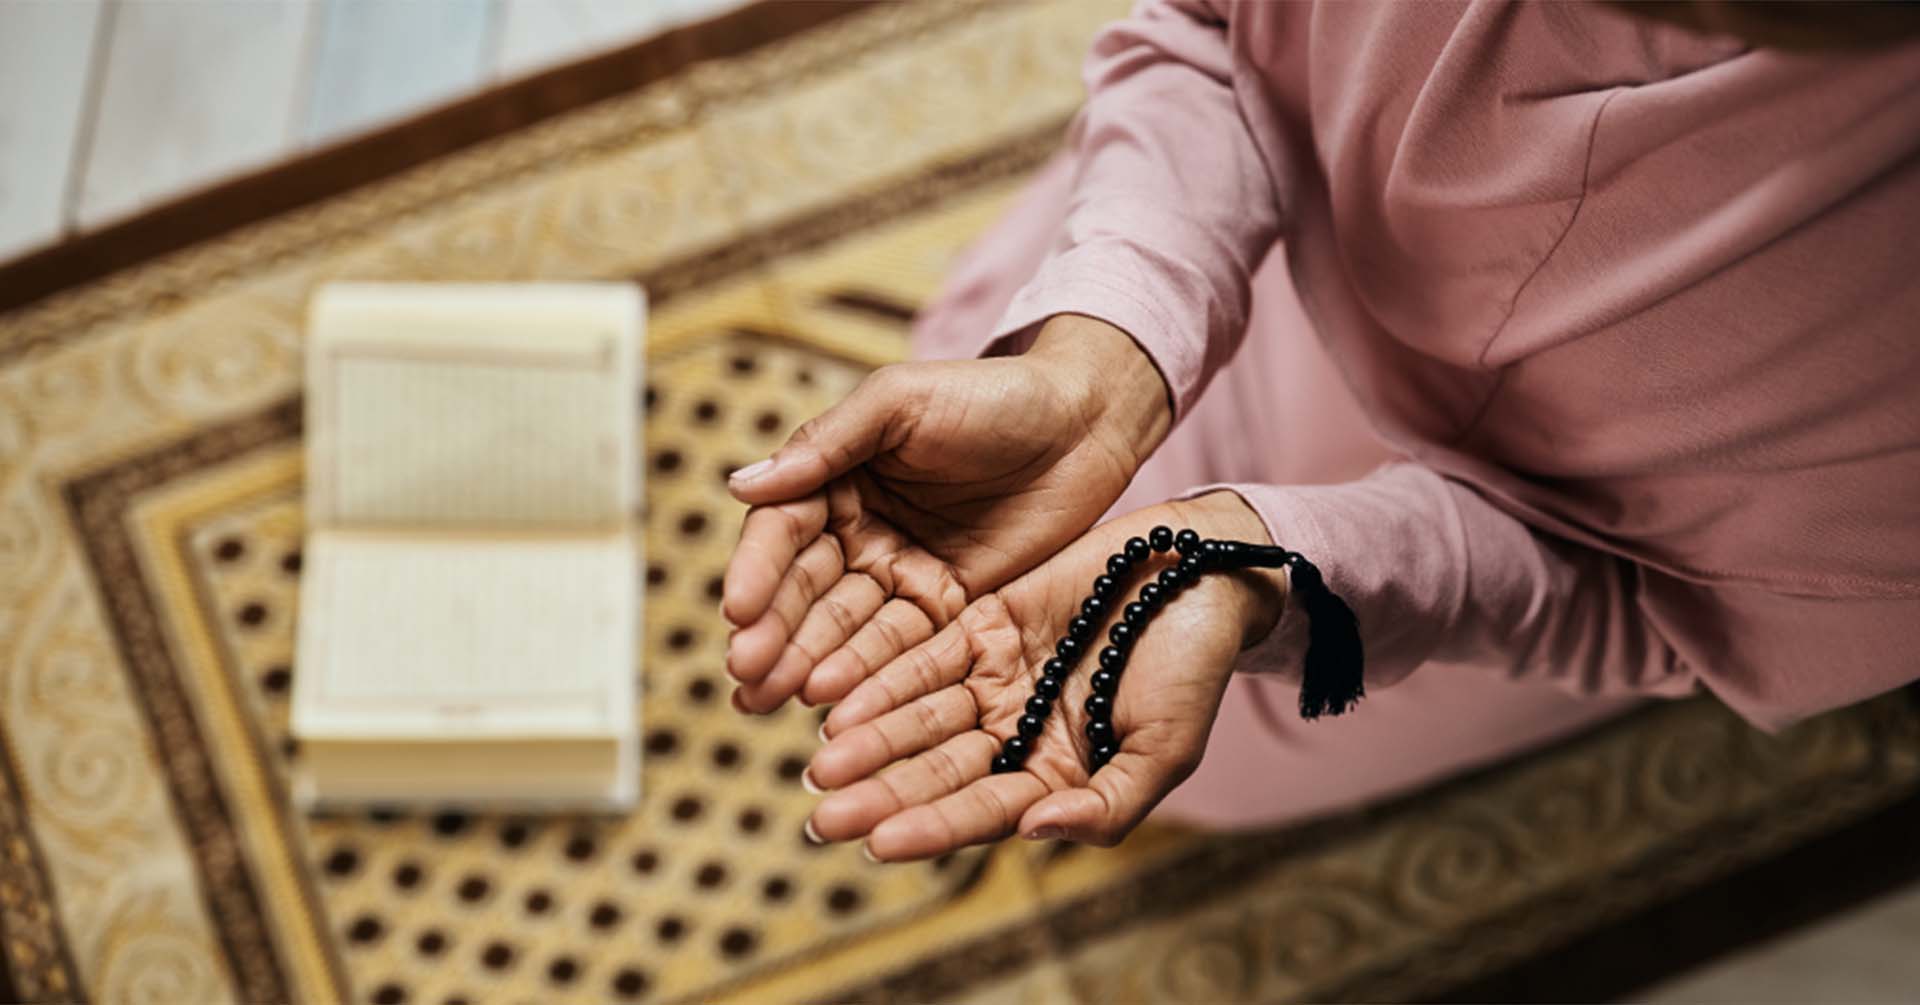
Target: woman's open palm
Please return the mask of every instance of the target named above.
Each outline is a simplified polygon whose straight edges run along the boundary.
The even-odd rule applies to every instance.
[[[1191,517],[1189,505],[1167,503],[1100,526],[1032,572],[971,602],[950,623],[858,684],[829,715],[825,728],[832,739],[816,755],[808,771],[814,784],[831,790],[809,822],[823,840],[866,838],[870,852],[885,860],[920,858],[1018,833],[1108,844],[1117,841],[1196,766],[1247,628],[1273,603],[1270,588],[1237,573],[1207,576],[1164,605],[1135,643],[1113,699],[1112,721],[1119,736],[1117,756],[1089,776],[1086,702],[1094,660],[1084,656],[1070,676],[1022,770],[990,775],[990,763],[1017,726],[1045,663],[1112,553],[1159,522],[1179,525]],[[1156,556],[1131,572],[1095,636],[1101,638],[1127,599],[1178,556]]]

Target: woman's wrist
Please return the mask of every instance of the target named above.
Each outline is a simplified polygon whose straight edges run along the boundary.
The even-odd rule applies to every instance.
[[[1024,357],[1044,367],[1047,375],[1059,381],[1093,432],[1113,448],[1131,455],[1135,470],[1159,446],[1171,428],[1173,414],[1171,396],[1165,379],[1147,352],[1125,331],[1094,317],[1064,313],[1045,321]]]
[[[1240,647],[1243,651],[1261,642],[1273,631],[1285,609],[1290,582],[1284,569],[1243,569],[1207,578],[1218,582],[1222,602],[1229,608],[1240,632]],[[1194,529],[1202,537],[1270,545],[1274,543],[1264,521],[1243,497],[1227,489],[1168,503],[1180,525]]]

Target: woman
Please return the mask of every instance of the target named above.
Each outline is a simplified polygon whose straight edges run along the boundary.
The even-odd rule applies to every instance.
[[[1281,4],[1164,0],[1103,32],[1088,63],[1089,101],[1062,156],[967,260],[918,331],[923,356],[989,358],[888,367],[731,484],[751,510],[725,583],[736,707],[763,713],[790,699],[836,703],[806,780],[828,794],[809,831],[897,861],[1015,834],[1113,843],[1152,810],[1218,826],[1280,823],[1418,785],[1612,717],[1639,700],[1706,689],[1764,729],[1893,688],[1920,676],[1920,537],[1911,526],[1920,497],[1920,294],[1911,234],[1920,217],[1920,47],[1803,54],[1575,5]],[[1022,772],[988,774],[1049,651],[1104,562],[1128,537],[1161,523],[1302,551],[1356,611],[1365,648],[1366,699],[1348,715],[1304,724],[1291,716],[1306,622],[1275,573],[1214,575],[1167,607],[1137,644],[1115,701],[1122,753],[1089,777],[1081,728],[1086,671],[1076,673]]]

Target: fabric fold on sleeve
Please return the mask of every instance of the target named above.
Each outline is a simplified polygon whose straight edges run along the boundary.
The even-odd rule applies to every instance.
[[[995,325],[988,352],[1020,351],[1029,342],[1036,326],[1057,314],[1081,314],[1110,323],[1134,337],[1165,377],[1177,420],[1190,409],[1211,378],[1232,356],[1247,328],[1251,277],[1280,235],[1281,209],[1268,168],[1247,128],[1235,94],[1227,23],[1217,10],[1197,0],[1150,0],[1097,36],[1085,72],[1090,97],[1069,134],[1077,165],[1067,215],[1051,252]]]

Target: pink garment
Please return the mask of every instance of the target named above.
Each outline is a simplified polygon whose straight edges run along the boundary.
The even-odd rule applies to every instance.
[[[1155,810],[1158,817],[1216,829],[1275,826],[1376,801],[1524,751],[1617,715],[1638,703],[1633,699],[1579,697],[1545,681],[1465,669],[1418,674],[1374,694],[1353,714],[1306,723],[1296,717],[1297,683],[1282,674],[1242,673],[1231,681],[1199,768]],[[1112,508],[1122,514],[1219,481],[1293,485],[1339,483],[1358,478],[1393,456],[1376,437],[1301,313],[1283,258],[1276,253],[1255,273],[1248,338]],[[946,294],[922,313],[916,332],[916,354],[928,358],[965,358],[979,353],[996,318],[1035,271],[1063,221],[1074,168],[1069,154],[1042,171],[1019,202],[950,274]],[[1263,431],[1250,450],[1246,430]]]
[[[1774,53],[1574,4],[1210,3],[1150,2],[1100,35],[1088,65],[1089,102],[1072,132],[1070,202],[1055,210],[1036,187],[1025,209],[1049,220],[1045,236],[1007,229],[980,248],[926,323],[1006,351],[1059,312],[1095,315],[1129,332],[1156,361],[1188,423],[1217,373],[1232,373],[1234,400],[1260,400],[1254,423],[1215,429],[1163,488],[1226,480],[1261,512],[1276,540],[1310,556],[1357,612],[1366,646],[1368,692],[1379,699],[1422,664],[1476,666],[1602,696],[1685,693],[1697,679],[1749,719],[1769,728],[1915,680],[1920,619],[1920,298],[1911,233],[1920,221],[1920,47],[1821,56]],[[1327,395],[1282,380],[1298,352],[1265,343],[1298,332],[1258,324],[1261,262],[1279,243],[1305,314],[1356,408],[1322,411]],[[1244,668],[1297,675],[1302,627],[1293,611]],[[1362,417],[1400,462],[1338,485],[1363,470],[1362,455],[1325,446]],[[1015,274],[1032,278],[989,320]]]

